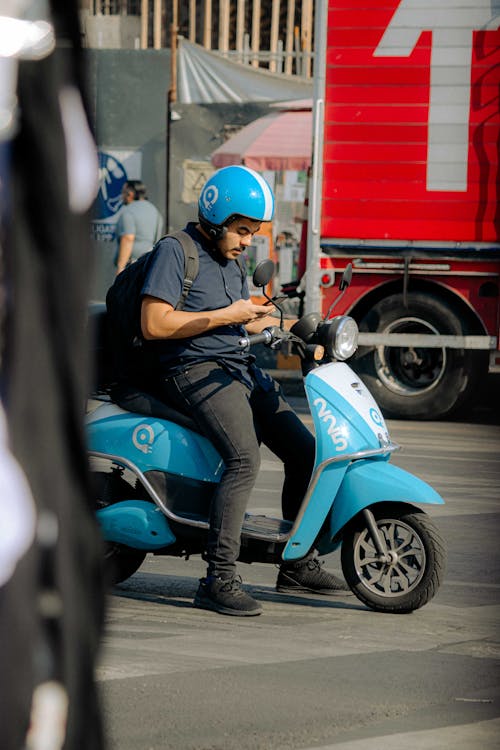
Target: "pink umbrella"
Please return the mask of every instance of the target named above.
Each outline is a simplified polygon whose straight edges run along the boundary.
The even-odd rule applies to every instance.
[[[258,171],[273,170],[307,170],[311,163],[312,139],[312,113],[310,108],[305,110],[288,110],[278,111],[260,118],[246,126],[214,151],[211,158],[212,164],[217,168],[237,164],[243,164]]]

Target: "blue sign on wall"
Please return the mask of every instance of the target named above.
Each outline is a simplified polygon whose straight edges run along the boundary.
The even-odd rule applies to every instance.
[[[127,174],[124,166],[116,157],[108,153],[98,152],[99,164],[99,190],[96,203],[95,219],[103,219],[114,217],[122,204],[121,193],[123,186],[127,179]]]
[[[128,178],[126,169],[116,156],[99,150],[98,154],[99,164],[99,188],[94,207],[92,224],[94,239],[112,241],[115,237],[115,227],[118,213],[122,205],[121,189]]]

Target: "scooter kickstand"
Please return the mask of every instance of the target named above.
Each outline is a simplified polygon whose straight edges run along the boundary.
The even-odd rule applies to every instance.
[[[383,535],[378,528],[374,515],[368,508],[363,509],[363,514],[381,562],[387,563],[391,561],[391,557],[389,553],[385,539]]]

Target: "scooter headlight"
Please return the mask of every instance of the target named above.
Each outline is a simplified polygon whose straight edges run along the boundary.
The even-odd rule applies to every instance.
[[[352,318],[348,316],[338,316],[322,326],[321,336],[321,340],[329,357],[339,360],[345,360],[351,357],[355,353],[358,346],[358,327],[356,321]]]

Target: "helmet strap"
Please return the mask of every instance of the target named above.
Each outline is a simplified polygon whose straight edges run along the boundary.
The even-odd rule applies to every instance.
[[[217,225],[213,224],[200,215],[199,216],[199,224],[214,242],[224,238],[224,237],[227,232],[227,227],[224,225]]]

